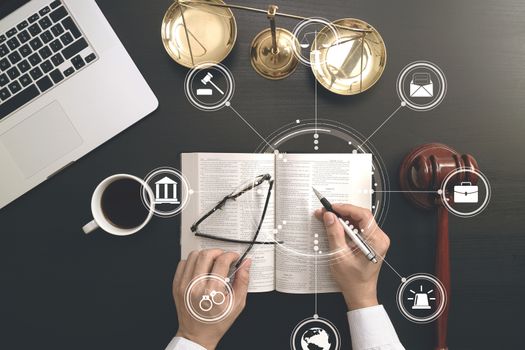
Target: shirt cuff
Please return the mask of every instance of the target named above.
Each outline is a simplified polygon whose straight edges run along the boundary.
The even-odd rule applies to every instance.
[[[165,350],[206,350],[205,348],[189,340],[182,337],[174,337],[170,343],[168,345]]]
[[[402,350],[404,348],[400,342],[386,311],[382,305],[369,307],[350,311],[347,313],[350,329],[353,350]]]

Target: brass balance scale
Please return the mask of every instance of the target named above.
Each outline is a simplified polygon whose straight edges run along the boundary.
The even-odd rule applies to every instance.
[[[292,32],[276,26],[275,17],[282,17],[305,21],[310,20],[305,17],[278,12],[278,6],[270,5],[267,10],[225,3],[221,0],[176,0],[167,10],[163,19],[161,33],[164,47],[174,61],[190,69],[205,63],[219,63],[226,58],[235,45],[237,34],[237,25],[231,8],[265,14],[269,21],[270,27],[257,34],[251,45],[251,63],[256,72],[265,78],[274,80],[286,78],[295,71],[300,60],[301,47],[298,40]],[[320,84],[330,91],[342,95],[354,95],[367,90],[379,80],[385,68],[387,55],[385,44],[377,30],[362,20],[350,18],[344,18],[326,24],[318,31],[310,46],[309,64],[315,77]]]

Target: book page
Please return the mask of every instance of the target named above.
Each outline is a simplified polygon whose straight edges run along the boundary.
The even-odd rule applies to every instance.
[[[250,244],[225,242],[208,238],[195,236],[190,229],[191,225],[203,215],[213,208],[217,203],[243,183],[252,181],[257,175],[270,174],[274,179],[274,154],[236,154],[214,153],[189,153],[182,155],[182,171],[187,178],[193,191],[188,206],[182,211],[181,238],[181,258],[185,259],[192,250],[215,248],[238,252],[241,256]],[[217,237],[239,239],[251,241],[255,233],[260,220],[268,190],[267,181],[255,189],[247,192],[234,201],[230,199],[222,209],[218,210],[199,225],[199,231],[206,234],[212,234]],[[250,273],[249,292],[262,292],[274,290],[275,286],[275,247],[271,244],[266,245],[255,244],[248,255],[253,261]],[[258,241],[267,241],[269,236],[273,236],[274,222],[274,195],[273,192],[259,236]]]
[[[349,203],[371,209],[372,154],[285,154],[283,158],[276,158],[276,223],[282,226],[277,237],[285,242],[276,248],[276,290],[288,293],[314,293],[317,285],[317,293],[335,292],[339,290],[330,272],[328,259],[322,255],[329,251],[327,238],[323,224],[313,216],[313,212],[322,206],[312,190],[312,186],[322,193],[331,203]]]

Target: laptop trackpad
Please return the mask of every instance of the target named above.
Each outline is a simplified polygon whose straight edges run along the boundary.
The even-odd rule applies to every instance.
[[[0,136],[0,140],[27,179],[55,161],[66,155],[82,144],[82,139],[58,101],[55,101],[36,112]]]

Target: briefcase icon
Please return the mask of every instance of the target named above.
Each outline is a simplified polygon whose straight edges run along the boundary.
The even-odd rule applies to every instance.
[[[433,97],[434,87],[429,73],[414,73],[411,80],[410,85],[410,97]]]
[[[461,182],[461,185],[454,186],[454,203],[478,203],[478,186],[470,184],[472,182]]]

